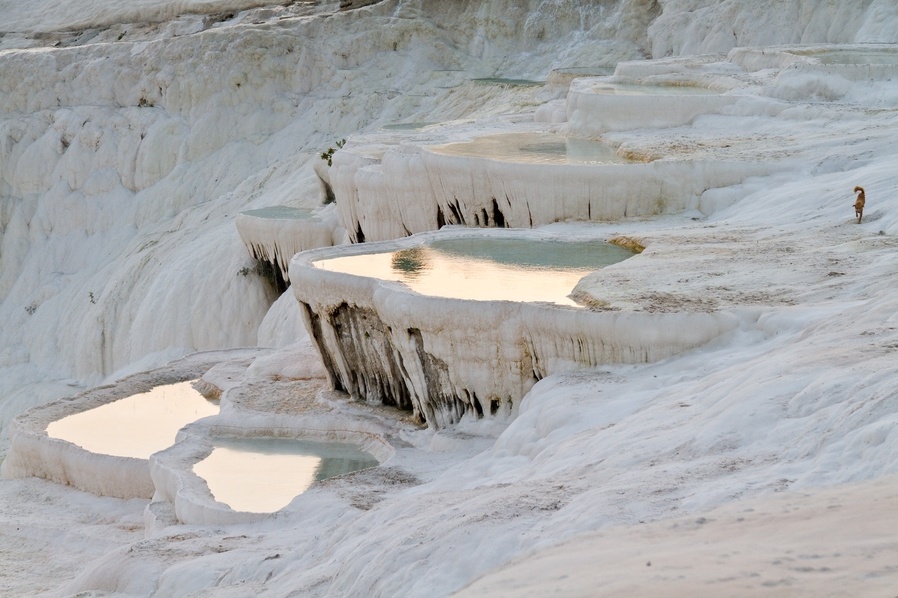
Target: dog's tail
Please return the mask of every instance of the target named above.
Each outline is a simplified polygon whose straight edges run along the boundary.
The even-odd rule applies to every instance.
[[[857,186],[853,189],[855,193],[859,192],[859,191],[863,193],[864,191],[863,187]]]

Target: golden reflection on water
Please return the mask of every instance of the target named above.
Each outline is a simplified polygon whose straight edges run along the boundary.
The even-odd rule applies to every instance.
[[[194,473],[205,479],[214,498],[237,511],[268,513],[278,511],[286,506],[298,495],[306,491],[315,481],[378,465],[377,459],[353,445],[265,438],[218,440],[211,454],[193,466]]]
[[[187,424],[207,416],[219,413],[219,406],[208,400],[193,388],[190,381],[179,383],[155,387],[151,391],[130,396],[87,411],[71,415],[49,424],[46,431],[50,437],[71,442],[93,453],[147,459],[150,455],[173,445],[177,432]]]
[[[327,270],[403,283],[416,292],[424,295],[473,300],[503,300],[525,302],[547,302],[560,305],[579,306],[568,296],[582,277],[604,266],[632,256],[632,252],[604,243],[565,243],[526,241],[515,239],[453,239],[391,252],[338,257],[314,262],[315,266]]]
[[[417,293],[432,296],[473,300],[501,300],[531,302],[549,302],[561,305],[578,305],[567,296],[582,277],[591,270],[571,271],[541,271],[535,272],[493,263],[485,260],[464,260],[434,253],[425,267],[409,271],[398,270],[393,267],[393,255],[384,253],[341,257],[316,262],[316,266],[328,270],[404,283]]]
[[[316,473],[321,461],[319,457],[304,455],[274,455],[222,447],[216,447],[208,457],[192,467],[195,473],[205,479],[215,499],[237,511],[259,512],[264,513],[277,511],[288,505],[294,497],[308,489],[315,480]]]

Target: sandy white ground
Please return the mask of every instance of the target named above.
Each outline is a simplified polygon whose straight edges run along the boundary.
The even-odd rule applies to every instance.
[[[894,557],[898,545],[895,538],[896,479],[892,476],[873,482],[841,486],[811,493],[788,493],[761,500],[740,501],[695,517],[681,518],[595,532],[516,561],[480,579],[456,594],[460,596],[631,595],[697,596],[702,595],[753,596],[842,596],[854,594],[888,596],[895,590]]]
[[[494,120],[510,113],[529,118],[564,90],[480,85],[468,80],[489,75],[544,79],[552,67],[604,65],[651,56],[659,61],[633,63],[630,73],[681,72],[712,85],[735,80],[769,101],[768,110],[714,115],[677,129],[618,131],[607,138],[630,153],[681,151],[698,156],[763,156],[794,162],[788,172],[702,193],[693,211],[651,219],[599,224],[553,224],[551,230],[631,236],[648,248],[641,256],[592,275],[579,290],[611,309],[661,311],[725,309],[739,318],[739,328],[704,348],[651,365],[616,366],[547,378],[534,387],[509,425],[469,420],[439,434],[396,419],[397,460],[367,473],[324,484],[271,520],[240,525],[174,525],[144,538],[144,501],[101,498],[37,479],[0,480],[0,592],[9,595],[338,595],[427,596],[479,591],[501,595],[523,584],[549,594],[567,573],[582,590],[658,595],[658,585],[684,596],[710,581],[735,596],[756,582],[772,595],[794,595],[826,579],[828,589],[869,596],[898,586],[890,537],[898,447],[895,373],[898,360],[898,179],[895,174],[898,89],[894,81],[858,82],[795,71],[742,71],[723,54],[741,44],[898,42],[898,12],[889,0],[838,4],[669,0],[658,7],[634,0],[594,5],[494,1],[472,5],[391,0],[359,11],[337,12],[333,4],[264,9],[208,20],[173,2],[116,13],[98,3],[82,3],[44,28],[28,7],[4,2],[0,13],[13,16],[0,45],[0,427],[28,408],[193,352],[244,346],[288,347],[304,338],[292,298],[276,298],[258,277],[233,224],[237,211],[270,205],[317,206],[321,193],[311,165],[334,140],[391,123]],[[235,392],[277,383],[295,358],[287,347],[235,373]],[[855,224],[851,189],[860,183],[868,190],[864,223]],[[737,562],[703,569],[702,560]],[[270,408],[286,403],[274,392]],[[257,405],[267,397],[245,392]]]

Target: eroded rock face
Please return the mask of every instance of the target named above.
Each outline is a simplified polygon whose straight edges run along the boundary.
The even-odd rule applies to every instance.
[[[417,328],[394,328],[384,323],[376,310],[343,302],[327,313],[319,314],[308,303],[300,302],[311,336],[320,350],[334,389],[347,391],[359,400],[393,406],[413,412],[416,419],[439,428],[456,422],[470,410],[480,417],[486,413],[495,415],[503,403],[511,407],[511,397],[490,396],[485,399],[478,398],[476,392],[453,388],[451,368],[447,362],[427,351],[421,330]],[[528,385],[538,381],[534,377]]]
[[[352,308],[346,303],[342,303],[329,315],[328,319],[340,360],[350,369],[333,372],[342,378],[342,386],[364,400],[394,405],[406,409],[412,409],[412,401],[406,387],[402,382],[403,376],[402,363],[392,340],[393,330],[382,321],[374,310],[363,308]]]

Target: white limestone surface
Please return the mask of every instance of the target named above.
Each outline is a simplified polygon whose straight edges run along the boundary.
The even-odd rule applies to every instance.
[[[768,46],[783,44],[858,43],[898,43],[898,31],[894,27],[898,14],[895,5],[889,0],[873,0],[867,3],[835,3],[823,9],[814,0],[798,0],[784,4],[774,0],[759,0],[755,2],[716,2],[712,0],[669,0],[649,28],[652,57],[660,58],[672,55],[725,53],[735,47]]]
[[[537,233],[522,231],[456,231],[418,235],[407,240],[312,251],[296,255],[291,263],[291,279],[297,282],[294,292],[303,309],[305,323],[323,358],[333,385],[361,400],[410,408],[416,417],[439,429],[458,422],[463,416],[513,418],[520,401],[535,382],[554,374],[613,363],[650,363],[705,344],[737,326],[737,317],[726,313],[686,313],[640,314],[570,308],[549,304],[508,301],[479,301],[418,295],[403,284],[316,267],[316,261],[348,255],[399,250],[437,239],[474,237],[488,234],[538,239]]]
[[[809,598],[853,594],[858,588],[871,595],[889,595],[895,579],[890,575],[898,501],[895,477],[880,480],[837,486],[818,493],[788,492],[725,506],[698,517],[685,517],[649,524],[607,529],[531,554],[483,577],[453,595],[461,597],[562,595],[578,596],[653,595],[675,596],[724,595],[733,597],[784,596]]]
[[[591,163],[587,160],[554,162],[540,159],[539,155],[510,157],[464,154],[464,149],[454,149],[452,144],[415,146],[410,142],[396,151],[386,150],[380,162],[358,159],[351,148],[336,153],[330,176],[337,196],[341,222],[354,241],[379,241],[440,228],[446,224],[492,227],[534,227],[561,221],[606,221],[680,212],[697,207],[699,195],[707,189],[737,184],[749,177],[772,173],[782,168],[784,164],[754,159],[743,160],[685,157],[674,154],[645,156],[633,151],[631,161],[626,154],[605,163]],[[506,125],[506,135],[517,140],[513,127]]]
[[[265,5],[262,0],[229,0],[214,2],[206,0],[140,0],[133,2],[123,3],[106,0],[92,0],[85,2],[73,3],[60,0],[41,0],[22,6],[9,0],[4,0],[0,5],[0,12],[7,16],[0,28],[1,32],[53,32],[62,29],[104,29],[119,23],[140,23],[168,21],[187,13],[201,14],[215,11],[224,12],[234,12]]]
[[[277,206],[238,213],[235,222],[239,234],[251,256],[256,259],[268,262],[279,271],[283,280],[288,280],[289,259],[295,254],[303,250],[330,246],[342,237],[334,209],[329,209],[320,214]]]
[[[284,302],[259,292],[259,280],[237,274],[251,263],[232,223],[238,211],[278,204],[314,205],[321,197],[311,166],[333,141],[393,123],[458,121],[482,123],[505,113],[530,121],[546,99],[539,90],[468,84],[471,79],[494,76],[543,80],[551,69],[630,62],[624,71],[729,90],[737,83],[782,99],[698,117],[688,127],[608,133],[610,141],[641,154],[673,146],[697,155],[793,159],[785,172],[702,193],[697,212],[595,225],[608,234],[646,240],[648,254],[614,275],[610,301],[626,298],[642,310],[724,305],[740,314],[740,328],[719,341],[650,365],[614,365],[544,378],[522,401],[516,419],[503,427],[485,418],[437,431],[406,425],[394,435],[398,464],[323,486],[275,519],[233,526],[183,526],[158,503],[101,497],[37,478],[0,480],[0,592],[10,595],[289,595],[446,596],[499,566],[593,531],[693,523],[721,505],[739,512],[746,500],[774,498],[792,489],[799,504],[773,526],[784,533],[782,546],[839,566],[834,573],[761,561],[756,596],[800,594],[803,580],[830,575],[839,594],[864,595],[898,586],[891,541],[860,538],[862,558],[831,558],[826,532],[852,546],[851,521],[825,501],[828,485],[871,481],[896,473],[895,378],[898,193],[895,171],[897,85],[886,79],[856,83],[818,71],[774,85],[780,68],[745,69],[723,59],[733,46],[895,42],[898,14],[893,0],[849,3],[808,0],[614,0],[607,2],[387,0],[361,10],[337,12],[337,2],[320,4],[319,17],[300,17],[304,5],[260,7],[230,19],[216,11],[159,22],[105,24],[66,16],[127,10],[131,4],[66,0],[64,9],[29,11],[59,4],[6,2],[3,23],[31,19],[27,29],[2,34],[0,59],[0,453],[9,420],[26,409],[115,377],[152,368],[190,351],[289,341],[274,329],[292,317]],[[270,362],[265,387],[240,382],[240,401],[286,412],[305,388],[286,365],[279,383]],[[711,535],[708,553],[690,536],[675,534],[667,554],[728,559],[753,536]],[[889,490],[836,498],[852,511],[889,524]],[[868,190],[864,222],[857,225],[851,190],[857,184]],[[598,575],[605,571],[602,548],[583,543],[584,556]],[[357,415],[365,405],[330,399],[328,408]],[[546,583],[564,567],[529,568]],[[144,510],[152,511],[154,537],[144,538]],[[679,569],[685,583],[707,579],[693,569]],[[73,29],[39,32],[43,22]],[[557,106],[544,110],[559,125]],[[654,545],[642,536],[635,551]],[[810,527],[791,526],[805,514]]]

